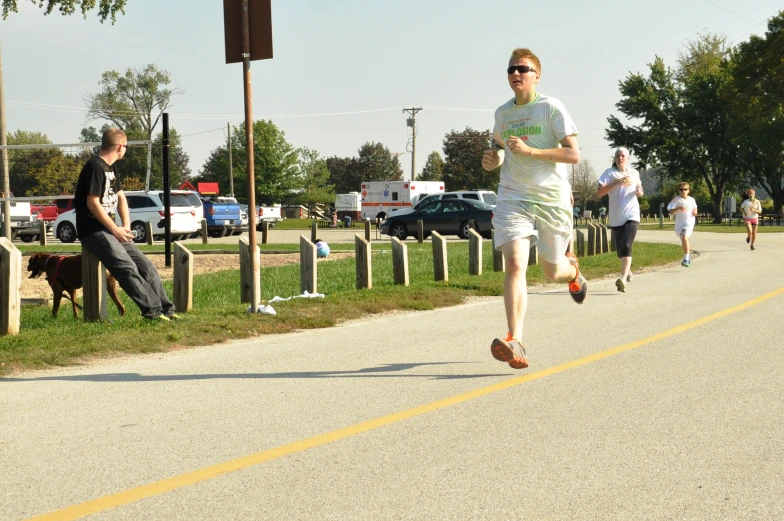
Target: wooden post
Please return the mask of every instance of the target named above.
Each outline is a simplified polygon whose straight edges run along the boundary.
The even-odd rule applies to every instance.
[[[39,223],[39,243],[42,247],[47,245],[47,230],[46,223],[43,219]]]
[[[617,245],[615,242],[614,238],[614,234],[612,233],[612,229],[607,230],[607,231],[609,243],[609,251],[612,252],[616,252],[617,250]]]
[[[409,273],[408,266],[407,245],[395,237],[392,237],[391,241],[392,249],[394,283],[394,285],[400,285],[409,286]]]
[[[152,223],[148,221],[145,224],[146,245],[153,245],[153,236]]]
[[[21,309],[21,294],[22,260],[21,251],[8,239],[1,236],[0,241],[0,336],[11,335],[18,335],[20,331]]]
[[[315,243],[317,239],[317,228],[318,224],[315,220],[312,222],[311,229],[311,237],[310,242]]]
[[[317,293],[317,253],[315,244],[307,240],[306,236],[300,236],[300,277],[301,281],[300,288],[301,292],[307,291],[310,293]]]
[[[471,218],[468,222],[469,229],[475,230],[477,229],[475,223],[476,222],[472,219]]]
[[[366,219],[364,225],[364,236],[365,241],[370,242],[371,240],[371,223],[370,219]]]
[[[420,218],[418,221],[417,219],[417,234],[418,244],[422,244],[424,240],[423,222]]]
[[[263,221],[262,222],[262,244],[267,244],[268,238],[269,222],[265,220]]]
[[[585,235],[583,231],[575,228],[576,244],[576,249],[575,254],[578,258],[586,256],[585,241]]]
[[[587,224],[588,245],[587,248],[587,252],[586,252],[588,256],[592,256],[596,254],[596,229],[592,222]]]
[[[600,232],[601,232],[600,236],[601,240],[600,253],[605,253],[609,252],[608,241],[608,230],[606,225],[600,225]]]
[[[500,250],[495,247],[494,230],[491,230],[491,243],[493,250],[493,272],[505,272],[505,266],[503,254]]]
[[[446,241],[441,235],[434,231],[431,233],[434,269],[434,275],[435,281],[441,281],[448,282],[448,265]]]
[[[173,289],[173,301],[177,312],[187,312],[192,310],[193,276],[193,255],[180,241],[174,241]]]
[[[483,243],[481,235],[477,233],[472,226],[469,230],[469,274],[474,275],[482,275],[483,253]],[[474,221],[470,221],[471,226]]]
[[[531,244],[529,252],[528,265],[535,265],[539,264],[538,251],[538,250],[537,246]]]
[[[356,289],[372,289],[372,259],[371,244],[369,241],[362,239],[359,235],[355,235],[355,249],[356,271]],[[370,221],[366,221],[366,233],[369,229]]]
[[[206,219],[202,219],[201,222],[201,234],[202,242],[203,244],[207,244],[208,238],[208,234],[207,223]]]
[[[106,278],[106,271],[99,259],[82,246],[82,252],[83,310],[83,320],[87,322],[102,321],[108,317],[107,303]]]
[[[247,237],[241,236],[239,240],[240,279],[241,287],[240,302],[245,303],[250,303],[258,307],[259,302],[253,303],[253,291],[254,287],[253,282],[252,261],[249,241]],[[255,251],[256,259],[256,265],[260,266],[260,249],[257,244]]]

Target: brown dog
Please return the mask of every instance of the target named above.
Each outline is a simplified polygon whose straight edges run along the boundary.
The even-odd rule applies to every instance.
[[[82,286],[82,255],[76,255],[63,257],[44,253],[35,253],[30,258],[27,269],[31,273],[29,278],[35,278],[44,273],[54,293],[52,315],[56,318],[64,291],[68,293],[72,302],[74,317],[79,318],[77,301],[78,291]],[[109,296],[116,305],[121,316],[125,314],[125,309],[118,296],[117,283],[113,276],[107,271],[107,287]]]

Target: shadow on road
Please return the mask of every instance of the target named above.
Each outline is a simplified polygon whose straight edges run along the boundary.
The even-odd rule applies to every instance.
[[[461,375],[443,374],[399,374],[399,372],[423,366],[454,364],[456,362],[442,362],[438,363],[423,363],[389,364],[352,371],[296,372],[274,373],[201,374],[185,375],[144,375],[137,373],[117,373],[29,378],[4,378],[2,382],[62,381],[107,383],[116,382],[144,382],[231,379],[290,379],[313,378],[374,378],[385,377],[428,378],[439,380],[444,380],[499,377],[508,377],[511,373],[491,374],[465,374]]]

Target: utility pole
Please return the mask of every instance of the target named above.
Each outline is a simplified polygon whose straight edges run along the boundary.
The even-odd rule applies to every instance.
[[[4,146],[7,145],[7,134],[4,98],[3,77],[1,50],[0,48],[0,145]],[[0,194],[3,197],[10,197],[10,191],[9,167],[8,158],[8,151],[4,147],[0,153],[0,170],[2,174],[2,187]],[[11,226],[10,209],[11,207],[10,200],[2,201],[2,215],[4,216],[2,226],[2,236],[11,240]]]
[[[233,198],[234,195],[233,184],[233,177],[232,154],[231,128],[230,123],[227,123],[228,133],[228,150],[229,170],[230,194]]]
[[[422,107],[413,107],[409,108],[403,108],[403,112],[409,113],[411,117],[407,119],[407,126],[412,128],[412,150],[411,179],[412,182],[415,181],[416,150],[416,122],[415,118],[417,112],[423,110]]]

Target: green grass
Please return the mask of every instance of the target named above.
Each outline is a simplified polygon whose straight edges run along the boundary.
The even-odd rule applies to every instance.
[[[109,322],[87,323],[73,318],[69,306],[64,303],[57,319],[53,319],[49,307],[23,306],[20,335],[0,337],[0,371],[78,364],[86,358],[123,353],[143,353],[164,351],[262,335],[331,326],[350,319],[393,310],[426,310],[460,304],[468,296],[497,296],[502,294],[503,274],[492,272],[492,251],[487,241],[483,248],[483,275],[468,275],[468,242],[448,243],[449,283],[434,282],[431,243],[420,244],[408,241],[410,287],[393,285],[392,258],[388,243],[373,243],[373,290],[355,290],[355,263],[353,258],[318,263],[318,291],[327,295],[322,299],[296,299],[273,304],[278,316],[251,315],[246,312],[248,305],[239,303],[240,282],[238,270],[194,276],[193,312],[185,313],[182,321],[167,323],[152,322],[141,318],[134,303],[120,292],[129,314],[121,318],[113,305],[109,303]],[[262,298],[267,300],[277,295],[283,297],[299,294],[299,264],[262,269]],[[681,254],[678,245],[636,243],[634,255],[635,268],[660,265],[677,261]],[[581,258],[581,269],[589,280],[618,272],[618,260],[614,253]],[[548,282],[538,265],[528,269],[528,282],[532,284]],[[296,245],[264,245],[269,249],[296,249]],[[352,250],[352,244],[336,245],[336,250]],[[171,294],[171,281],[166,281],[166,289]],[[217,249],[228,249],[228,245],[216,245]]]
[[[730,226],[726,224],[703,224],[695,226],[694,231],[700,232],[723,233],[740,233],[747,234],[745,225],[737,226],[736,225]],[[640,229],[656,231],[673,231],[674,223],[665,221],[663,229],[659,227],[658,223],[641,223]],[[784,232],[784,226],[767,225],[765,226],[758,226],[757,233],[779,233]]]

